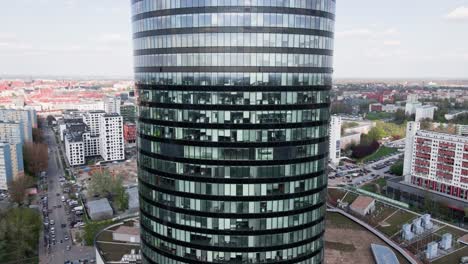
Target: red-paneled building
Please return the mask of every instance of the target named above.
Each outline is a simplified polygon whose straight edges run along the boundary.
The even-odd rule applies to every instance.
[[[125,142],[130,143],[135,143],[136,141],[136,134],[137,128],[136,130],[136,125],[132,123],[125,123],[123,129]]]
[[[405,157],[405,175],[405,181],[421,187],[426,188],[462,199],[468,200],[468,137],[464,136],[426,131],[417,129],[411,133],[411,129],[409,129],[407,135],[406,147],[408,148],[405,153],[406,155],[411,154],[411,157]],[[414,122],[410,122],[409,126],[416,127]]]

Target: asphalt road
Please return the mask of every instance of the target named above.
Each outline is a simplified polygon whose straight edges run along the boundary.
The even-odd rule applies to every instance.
[[[68,260],[74,261],[80,259],[95,259],[93,247],[72,246],[72,244],[70,231],[64,206],[61,201],[62,192],[59,180],[59,177],[64,175],[64,171],[62,165],[59,161],[59,152],[57,143],[53,132],[50,128],[46,128],[44,133],[49,149],[49,158],[47,174],[48,188],[48,208],[53,211],[49,215],[49,221],[54,220],[56,224],[48,226],[55,226],[56,244],[51,246],[48,250],[44,243],[44,234],[41,235],[40,240],[40,264],[61,264]],[[65,228],[61,228],[61,224],[68,224]],[[65,235],[69,236],[69,240],[65,241]],[[67,251],[66,247],[71,246],[71,250]],[[61,205],[61,208],[54,208],[54,206]],[[45,227],[43,232],[49,232]],[[60,195],[56,196],[58,192]]]

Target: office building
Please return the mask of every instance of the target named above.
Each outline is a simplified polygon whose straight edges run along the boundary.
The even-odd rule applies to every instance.
[[[135,123],[136,121],[136,106],[132,103],[126,103],[121,106],[121,114],[123,118],[124,123]]]
[[[106,96],[104,99],[104,111],[109,114],[111,114],[115,113],[120,114],[121,112],[121,98],[116,96]]]
[[[330,162],[336,165],[338,164],[341,157],[341,131],[342,121],[341,117],[337,116],[332,116],[330,119],[330,127],[329,131],[330,135],[329,142],[330,142],[329,151]]]
[[[405,156],[404,171],[405,182],[424,188],[458,198],[468,200],[468,153],[468,137],[429,131],[419,130],[419,124],[416,122],[408,122]]]
[[[114,113],[112,114],[106,114],[101,117],[100,126],[100,150],[102,158],[106,161],[115,161],[124,159],[124,149],[123,126],[123,118],[118,114]]]
[[[329,94],[332,83],[332,60],[335,0],[299,1],[221,1],[143,0],[132,1],[136,88],[138,92],[139,133],[139,179],[141,215],[141,234],[143,263],[323,263],[323,243],[328,154]]]

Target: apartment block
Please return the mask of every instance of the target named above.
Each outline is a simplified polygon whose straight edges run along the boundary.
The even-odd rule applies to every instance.
[[[8,190],[8,186],[9,184],[13,179],[12,159],[11,154],[10,144],[6,143],[0,142],[0,190]]]
[[[11,144],[17,144],[19,143],[24,144],[26,140],[25,138],[24,131],[24,124],[23,122],[15,121],[2,121],[4,120],[0,121],[0,141],[5,142],[7,142]]]
[[[419,130],[419,123],[415,122],[409,122],[407,130],[407,142],[405,152],[405,162],[404,166],[405,182],[451,196],[463,199],[468,200],[468,137],[422,130]]]
[[[73,132],[66,134],[65,139],[65,148],[66,156],[70,165],[70,166],[74,166],[81,165],[85,164],[85,155],[83,138],[81,133]]]
[[[341,138],[341,131],[342,121],[341,117],[337,116],[332,116],[330,120],[329,133],[330,138],[329,139],[329,157],[330,161],[334,164],[338,164],[341,156],[341,146],[340,142]]]
[[[30,142],[33,140],[32,133],[32,128],[37,125],[37,117],[34,109],[25,110],[9,109],[0,109],[0,120],[4,122],[18,122],[23,124],[22,128],[25,142]]]
[[[121,112],[121,98],[116,96],[108,96],[104,98],[104,109],[106,113],[111,114],[115,113],[120,114]]]
[[[106,114],[101,117],[100,128],[100,145],[101,155],[104,161],[109,161],[124,160],[124,149],[123,126],[123,118],[118,114],[114,113],[112,114]]]
[[[89,128],[91,135],[94,136],[99,135],[100,131],[99,132],[100,126],[100,120],[102,116],[106,114],[106,112],[104,111],[89,111],[91,112],[86,112],[83,116],[83,120],[84,122]]]

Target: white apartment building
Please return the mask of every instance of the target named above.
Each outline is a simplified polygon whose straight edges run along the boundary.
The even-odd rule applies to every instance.
[[[83,120],[85,124],[89,127],[90,132],[92,136],[96,136],[99,135],[100,131],[99,132],[100,126],[100,118],[107,113],[103,112],[105,111],[89,111],[91,112],[86,112],[83,117]]]
[[[84,144],[83,139],[81,134],[79,133],[73,132],[75,133],[70,133],[65,136],[65,150],[68,161],[70,165],[70,166],[74,166],[81,165],[85,164],[85,157]]]
[[[84,149],[85,157],[98,156],[101,154],[100,147],[100,137],[98,136],[92,136],[91,133],[87,132],[82,134],[82,136],[84,144]]]
[[[407,129],[410,133],[407,134],[407,140],[405,154],[404,174],[406,182],[418,186],[455,197],[468,200],[468,137],[429,131],[419,130],[419,123],[415,122],[410,122]]]
[[[106,113],[110,114],[114,113],[121,114],[120,108],[121,106],[121,98],[116,96],[108,96],[104,98],[104,109]]]
[[[341,131],[342,121],[341,117],[337,116],[331,116],[330,122],[329,133],[329,157],[330,161],[334,164],[338,164],[341,156],[341,146],[340,142],[341,138]]]
[[[437,108],[438,107],[427,105],[422,106],[416,107],[415,112],[415,121],[418,122],[423,121],[421,120],[428,119],[433,120],[435,111]]]
[[[124,160],[124,148],[123,125],[123,118],[118,114],[106,114],[101,117],[100,128],[100,145],[101,155],[104,161],[109,161]]]

